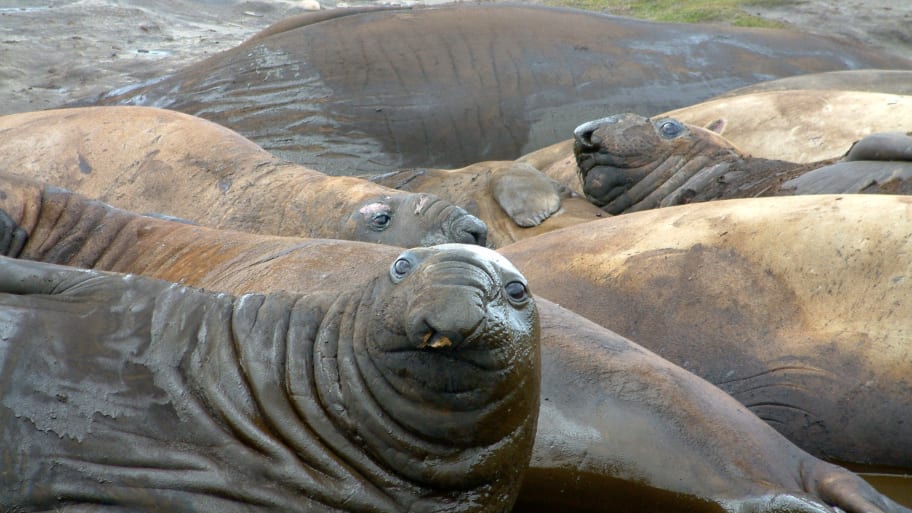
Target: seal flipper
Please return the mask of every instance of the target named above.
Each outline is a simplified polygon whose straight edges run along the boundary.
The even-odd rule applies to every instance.
[[[518,225],[524,227],[537,226],[560,209],[562,198],[562,186],[528,164],[517,164],[498,171],[491,178],[491,194],[501,207],[513,220]]]
[[[21,253],[28,239],[28,234],[9,214],[5,209],[0,208],[0,254],[11,257],[18,257]]]

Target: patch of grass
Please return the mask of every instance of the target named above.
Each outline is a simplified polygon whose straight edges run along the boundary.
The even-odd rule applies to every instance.
[[[737,26],[754,27],[781,28],[784,24],[766,19],[749,13],[750,6],[771,6],[780,5],[790,0],[690,0],[684,1],[662,0],[544,0],[547,5],[570,7],[603,12],[618,15],[663,22],[696,23],[723,23]]]

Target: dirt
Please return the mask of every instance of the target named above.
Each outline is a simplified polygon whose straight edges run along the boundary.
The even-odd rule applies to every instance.
[[[252,1],[222,0],[36,0],[0,0],[0,114],[59,107],[73,100],[87,98],[120,86],[142,82],[173,71],[187,64],[236,45],[254,33],[278,20],[319,6],[315,0],[274,0]],[[892,0],[811,0],[785,3],[779,7],[752,8],[751,13],[786,22],[796,30],[858,39],[868,45],[895,54],[912,56],[912,3]],[[364,0],[346,3],[329,0],[323,2],[322,8],[341,8],[372,3]],[[444,3],[438,0],[425,0],[420,2],[402,2],[406,5]]]

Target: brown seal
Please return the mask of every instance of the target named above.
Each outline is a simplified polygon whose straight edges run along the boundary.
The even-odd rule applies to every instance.
[[[542,401],[533,454],[514,512],[533,512],[566,509],[603,512],[606,502],[644,511],[672,509],[699,512],[737,511],[822,513],[832,511],[828,505],[850,512],[908,513],[904,508],[883,497],[855,475],[806,454],[715,387],[616,334],[546,300],[536,299],[541,319],[542,361]],[[346,241],[292,239],[215,230],[134,215],[56,189],[52,190],[10,179],[3,187],[2,206],[22,233],[16,254],[24,258],[36,258],[100,268],[113,267],[236,294],[252,291],[334,291],[341,281],[357,280],[377,262],[389,261],[401,251],[389,247]],[[54,219],[96,219],[77,228]],[[67,205],[64,209],[41,209],[41,205]]]
[[[716,99],[662,113],[691,125],[708,126],[723,120],[724,128],[720,133],[738,147],[753,156],[802,163],[812,162],[841,156],[852,143],[871,133],[897,131],[906,132],[912,129],[912,96],[860,91],[790,90],[762,92]]]
[[[908,474],[912,462],[912,388],[907,377],[912,373],[912,347],[906,342],[912,329],[912,284],[904,255],[912,251],[910,197],[886,195],[814,195],[732,200],[679,206],[626,214],[521,241],[499,249],[523,271],[539,294],[624,335],[721,387],[810,453],[834,461],[896,469]]]
[[[350,177],[331,177],[299,165],[280,160],[234,132],[206,120],[168,110],[145,107],[91,107],[22,113],[0,117],[0,163],[5,170],[75,190],[133,211],[163,214],[207,225],[261,233],[350,239],[409,247],[454,242],[485,244],[486,228],[482,222],[462,209],[431,194],[411,194]]]

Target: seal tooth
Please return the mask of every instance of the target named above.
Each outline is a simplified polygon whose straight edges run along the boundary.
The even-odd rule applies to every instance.
[[[418,347],[421,348],[427,347],[436,348],[451,346],[452,342],[449,338],[436,331],[430,331],[422,337],[422,340]]]

